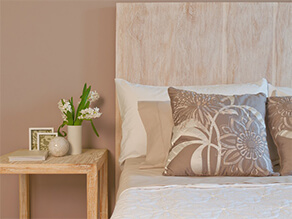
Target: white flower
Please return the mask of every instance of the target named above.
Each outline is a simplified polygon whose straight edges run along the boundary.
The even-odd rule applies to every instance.
[[[100,96],[99,95],[96,91],[90,91],[89,96],[89,98],[88,98],[90,102],[91,103],[99,99]]]
[[[58,107],[61,111],[61,112],[65,114],[69,111],[70,112],[72,112],[72,108],[71,107],[70,102],[64,99],[63,99],[61,100],[58,102]],[[62,101],[63,100],[64,104],[63,105]]]
[[[62,114],[63,121],[64,121],[68,122],[67,117],[65,114]]]
[[[63,104],[61,99],[58,103],[58,107],[63,113]],[[63,100],[64,102],[64,99]]]
[[[64,107],[65,111],[67,112],[69,112],[67,111],[72,112],[72,110],[71,106],[69,102],[65,102]]]
[[[68,110],[70,112],[72,112],[72,109],[70,104],[69,101],[68,101],[64,99],[60,100],[58,103],[58,107],[62,113],[62,117],[64,121],[68,121],[67,118],[66,113],[67,115]],[[64,101],[64,105],[63,103]]]
[[[99,108],[95,107],[94,109],[90,108],[86,108],[86,109],[80,111],[81,115],[77,117],[79,118],[77,119],[84,120],[84,119],[88,120],[100,117],[103,114],[99,112]]]

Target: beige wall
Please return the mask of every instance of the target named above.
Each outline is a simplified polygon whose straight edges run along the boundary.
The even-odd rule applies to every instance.
[[[38,0],[21,0],[17,1],[9,0],[1,0],[1,7],[1,140],[0,155],[17,149],[28,147],[28,128],[53,126],[56,130],[62,119],[56,104],[60,98],[68,98],[72,96],[77,100],[85,81],[100,93],[102,98],[98,104],[104,114],[95,123],[101,137],[97,139],[92,131],[89,123],[84,122],[83,141],[84,147],[95,148],[106,148],[110,150],[109,166],[110,209],[113,210],[114,196],[114,116],[115,103],[114,99],[115,51],[115,1],[86,0]],[[59,175],[31,176],[31,192],[32,218],[86,218],[86,191],[85,176]],[[0,178],[1,199],[0,218],[18,218],[18,177],[13,175],[5,175]]]

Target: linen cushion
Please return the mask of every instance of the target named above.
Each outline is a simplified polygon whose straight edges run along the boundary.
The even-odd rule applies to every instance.
[[[268,98],[268,105],[267,109],[268,121],[268,125],[274,141],[277,147],[280,158],[280,164],[281,168],[280,171],[281,175],[292,175],[292,96],[285,97],[272,97]]]
[[[146,133],[138,111],[138,101],[169,101],[169,97],[167,92],[168,86],[151,86],[131,83],[122,79],[116,78],[115,81],[117,97],[122,123],[122,133],[121,148],[119,162],[121,166],[125,160],[124,159],[142,156],[146,156],[147,140]],[[242,94],[246,93],[253,94],[261,92],[267,94],[267,83],[266,79],[262,79],[256,83],[220,85],[204,86],[182,86],[177,88],[185,89],[208,94],[221,94],[225,95]]]
[[[147,134],[147,151],[145,161],[141,164],[140,168],[153,168],[164,167],[166,162],[167,157],[171,146],[171,137],[173,125],[172,114],[170,105],[170,101],[143,101],[138,103],[138,108],[140,116]]]
[[[174,124],[172,140],[172,148],[169,154],[164,173],[164,175],[186,175],[211,176],[215,175],[242,176],[267,176],[273,174],[272,166],[266,141],[265,110],[266,96],[262,93],[251,95],[235,95],[231,96],[200,94],[190,91],[169,88],[168,90],[171,102]]]
[[[272,160],[273,165],[279,165],[279,154],[278,156],[277,148],[274,142],[270,133],[272,132],[269,130],[269,126],[267,125],[267,140],[269,148],[271,160]],[[268,84],[268,91],[269,97],[274,96],[292,96],[292,88],[286,87],[276,87],[270,84]],[[267,123],[268,125],[268,121],[266,117],[266,125]]]

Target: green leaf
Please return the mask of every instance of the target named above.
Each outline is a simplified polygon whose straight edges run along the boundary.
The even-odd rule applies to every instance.
[[[74,118],[72,114],[73,113],[68,111],[66,115],[68,120],[68,125],[74,125]]]
[[[98,138],[99,136],[99,135],[93,123],[92,119],[90,120],[91,124],[91,125],[94,131]]]
[[[87,85],[86,82],[83,88],[82,95],[80,97],[81,100],[77,108],[75,120],[77,120],[78,115],[82,104],[82,100],[85,92],[86,92],[87,88]]]
[[[77,109],[76,114],[75,120],[77,120],[78,117],[81,110],[83,110],[88,98],[88,96],[90,92],[91,87],[90,85],[87,89],[86,86],[86,82],[83,89],[83,92],[81,96],[81,100]]]
[[[87,88],[87,83],[85,83],[83,88],[82,95],[79,97],[82,98],[82,96],[85,92]]]
[[[73,123],[74,125],[74,121],[75,109],[73,103],[73,97],[71,97],[70,104],[72,109],[72,113],[71,118],[72,116]]]
[[[81,125],[83,120],[78,119],[76,120],[75,121],[74,125]]]
[[[58,131],[58,136],[64,137],[68,134],[64,131],[61,131],[64,133],[62,134],[60,130],[60,129],[64,127],[66,124],[67,126],[67,122],[65,121],[59,126]]]
[[[81,110],[84,109],[85,109],[85,108],[88,98],[91,88],[91,87],[90,85],[87,89],[86,87],[86,85],[83,90],[83,93],[81,97],[81,101],[77,109],[76,114],[75,120],[77,120]]]
[[[84,109],[89,108],[90,102],[88,100],[84,108]]]

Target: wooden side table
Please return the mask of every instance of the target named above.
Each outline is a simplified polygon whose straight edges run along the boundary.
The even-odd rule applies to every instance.
[[[11,154],[6,154],[0,157],[0,174],[19,174],[19,194],[20,218],[30,218],[29,183],[29,174],[87,174],[87,219],[95,219],[99,216],[102,218],[108,218],[108,168],[107,149],[85,149],[81,155],[69,155],[62,157],[54,157],[50,156],[44,161],[35,161],[9,162],[8,156]]]

